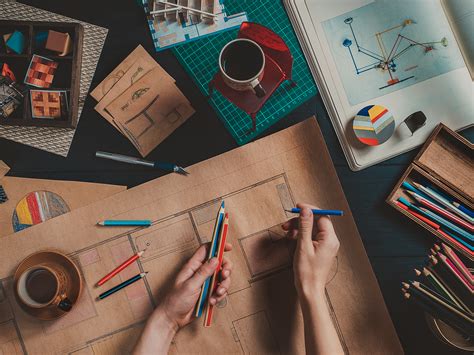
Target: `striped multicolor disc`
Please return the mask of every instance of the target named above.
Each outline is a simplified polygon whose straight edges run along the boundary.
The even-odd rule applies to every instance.
[[[68,206],[62,197],[52,192],[46,191],[37,191],[28,194],[22,199],[19,202],[14,210],[12,219],[13,229],[16,232],[41,223],[70,211]]]
[[[353,120],[353,129],[359,141],[367,145],[374,146],[379,145],[387,141],[392,135],[395,129],[395,121],[393,116],[385,107],[378,105],[369,105],[360,110]]]

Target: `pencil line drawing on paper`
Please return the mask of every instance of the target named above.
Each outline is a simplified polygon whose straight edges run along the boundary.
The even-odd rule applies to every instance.
[[[389,87],[414,78],[414,75],[399,78],[395,75],[398,70],[398,62],[400,58],[418,47],[422,47],[422,54],[426,54],[440,47],[437,44],[447,48],[449,42],[445,36],[439,41],[435,41],[422,43],[407,37],[403,34],[406,27],[417,23],[411,19],[405,19],[402,24],[391,27],[380,32],[375,33],[375,38],[379,51],[375,52],[365,48],[359,43],[353,25],[354,18],[350,17],[343,20],[350,28],[354,42],[348,38],[343,39],[342,45],[347,48],[357,74],[359,75],[370,70],[376,70],[389,76],[385,86],[378,87],[381,90]],[[375,62],[359,67],[352,49],[354,43],[358,53],[373,59]],[[390,35],[393,31],[397,31],[397,35],[390,48],[385,42],[385,37]],[[408,67],[405,71],[409,71],[415,69],[418,65],[414,64]]]
[[[11,278],[0,280],[0,330],[3,326],[10,334],[5,344],[0,344],[0,350],[16,349],[18,353],[23,353],[33,346],[30,339],[16,329],[32,329],[42,333],[42,341],[49,342],[49,337],[68,336],[71,340],[66,349],[56,349],[58,353],[83,354],[100,353],[113,348],[129,351],[141,333],[145,320],[173,280],[175,273],[200,244],[209,241],[216,213],[221,201],[225,200],[227,205],[239,208],[258,210],[261,200],[251,197],[264,194],[266,207],[281,211],[279,216],[273,223],[243,235],[235,233],[231,237],[235,246],[232,258],[236,271],[227,301],[220,304],[216,320],[225,328],[224,333],[233,338],[234,342],[226,342],[229,352],[283,352],[281,340],[275,330],[275,309],[288,302],[286,293],[274,298],[281,298],[273,306],[269,300],[264,299],[248,302],[248,297],[254,297],[255,292],[273,292],[281,287],[292,287],[292,253],[290,244],[281,228],[281,223],[287,220],[286,210],[295,204],[287,176],[283,173],[232,192],[189,209],[181,211],[154,221],[151,227],[144,229],[137,228],[111,236],[106,239],[70,254],[80,267],[85,283],[85,292],[76,306],[77,311],[46,327],[31,318],[24,315],[14,301]],[[136,283],[114,297],[113,302],[98,302],[93,299],[99,292],[95,286],[99,277],[137,251],[146,249],[145,254],[135,264],[124,270],[113,280],[118,283],[140,272],[151,271],[143,282]],[[197,320],[189,329],[185,329],[173,343],[172,348],[177,353],[188,353],[192,345],[193,327],[202,327],[201,321]],[[111,305],[120,308],[121,314],[112,331],[100,332],[101,318],[109,314]],[[95,326],[95,331],[88,332],[78,330]],[[255,334],[259,334],[258,349],[255,349]],[[233,309],[245,308],[237,317]],[[330,312],[337,327],[338,322],[335,312]],[[205,332],[219,331],[220,327],[216,326]],[[331,280],[337,275],[336,261]],[[248,217],[257,221],[258,217]],[[75,336],[70,334],[75,328]],[[327,295],[328,302],[331,306],[331,301]]]
[[[420,0],[405,1],[376,0],[367,5],[323,22],[323,27],[339,74],[349,101],[353,105],[381,96],[443,74],[463,66],[462,58],[440,3]]]

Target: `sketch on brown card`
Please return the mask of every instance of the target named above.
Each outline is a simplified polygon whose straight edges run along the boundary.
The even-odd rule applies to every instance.
[[[153,222],[152,227],[145,229],[136,229],[119,234],[72,254],[79,264],[87,287],[73,317],[67,316],[54,325],[43,326],[42,342],[48,342],[48,337],[61,335],[74,338],[74,342],[67,346],[76,354],[85,354],[122,349],[128,337],[137,338],[146,317],[172,283],[176,274],[182,265],[193,253],[200,244],[209,241],[219,204],[224,198],[232,220],[229,238],[234,247],[231,257],[235,267],[233,284],[227,300],[219,305],[215,327],[203,331],[199,320],[178,335],[173,346],[178,353],[189,351],[187,343],[197,342],[212,349],[212,337],[221,337],[225,350],[244,352],[251,348],[278,351],[287,347],[279,335],[286,326],[281,326],[282,321],[276,313],[276,309],[281,307],[280,302],[287,303],[281,299],[270,301],[263,299],[277,287],[292,287],[291,265],[292,253],[280,225],[289,218],[285,210],[295,205],[285,173],[267,179],[194,207]],[[144,282],[137,283],[123,292],[101,302],[94,300],[101,291],[94,286],[100,276],[104,275],[122,261],[140,250],[147,250],[141,259],[110,282],[111,287],[140,272],[151,271]],[[37,325],[26,324],[32,321],[17,315],[18,310],[14,310],[15,318],[21,323],[22,329],[38,329]],[[115,314],[113,324],[104,324],[99,319],[110,314]],[[39,346],[26,337],[27,348]],[[255,334],[263,334],[265,339],[257,341]],[[63,353],[68,349],[56,349]]]

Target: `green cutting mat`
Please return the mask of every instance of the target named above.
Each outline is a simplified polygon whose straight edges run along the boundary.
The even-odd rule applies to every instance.
[[[286,81],[279,87],[257,115],[257,124],[255,132],[247,134],[252,127],[252,121],[249,115],[239,109],[227,100],[218,92],[214,92],[210,103],[216,111],[218,115],[239,145],[247,143],[318,92],[286,12],[280,0],[225,0],[225,4],[228,14],[232,14],[247,11],[249,21],[257,22],[271,29],[281,36],[289,47],[294,58],[293,73],[293,78],[297,83],[297,87],[291,88],[290,82]],[[204,95],[208,95],[208,85],[218,69],[218,56],[222,47],[237,36],[237,30],[218,34],[174,48],[174,52],[180,62]]]

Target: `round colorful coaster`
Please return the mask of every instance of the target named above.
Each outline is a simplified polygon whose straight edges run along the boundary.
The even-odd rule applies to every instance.
[[[387,141],[392,135],[395,129],[395,121],[393,116],[385,107],[378,105],[369,105],[360,110],[353,120],[353,129],[356,136],[361,142],[367,145],[374,146],[379,145]]]
[[[63,198],[53,192],[45,191],[36,191],[29,194],[19,201],[13,213],[12,222],[14,231],[17,232],[68,212],[71,211]]]

